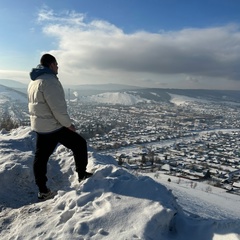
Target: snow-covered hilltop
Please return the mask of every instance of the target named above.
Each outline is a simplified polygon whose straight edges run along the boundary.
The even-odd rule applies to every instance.
[[[114,158],[104,155],[100,155],[89,148],[89,160],[88,171],[94,171],[93,176],[79,184],[74,169],[74,162],[71,152],[60,145],[52,156],[49,162],[49,187],[59,192],[53,199],[42,202],[37,201],[37,190],[34,183],[32,169],[35,136],[28,127],[22,127],[0,135],[0,177],[1,181],[0,196],[0,233],[2,239],[105,239],[109,240],[116,239],[134,239],[193,240],[212,239],[216,240],[231,239],[239,239],[240,230],[239,209],[240,197],[233,195],[225,195],[214,188],[211,193],[203,194],[203,191],[184,186],[174,181],[171,182],[173,191],[167,190],[171,188],[157,182],[159,181],[167,182],[162,174],[155,180],[147,176],[136,174],[118,166]],[[218,221],[218,216],[201,217],[201,213],[213,212],[218,213],[218,209],[227,211],[231,208],[236,215]],[[226,198],[226,204],[220,206],[216,203]],[[180,199],[176,200],[175,191]],[[206,199],[197,196],[200,195],[204,195]],[[188,206],[186,212],[183,205]],[[203,204],[198,203],[198,199]]]
[[[101,103],[110,104],[131,105],[135,105],[135,104],[144,102],[146,103],[150,101],[139,96],[138,95],[136,96],[130,93],[124,92],[107,92],[105,93],[100,94],[84,97],[83,97],[79,100],[82,102],[86,102]]]

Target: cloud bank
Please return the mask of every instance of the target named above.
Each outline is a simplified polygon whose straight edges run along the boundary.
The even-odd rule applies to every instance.
[[[126,34],[118,27],[108,22],[100,20],[95,20],[87,21],[86,15],[74,12],[66,12],[61,14],[57,14],[51,10],[47,9],[43,9],[39,12],[38,20],[42,27],[44,34],[54,38],[56,49],[45,49],[56,56],[58,60],[61,77],[65,83],[77,84],[96,83],[121,83],[149,87],[207,88],[233,89],[240,88],[240,35],[239,26],[232,24],[224,26],[206,28],[202,29],[184,29],[177,31],[160,31],[156,33],[141,31]]]

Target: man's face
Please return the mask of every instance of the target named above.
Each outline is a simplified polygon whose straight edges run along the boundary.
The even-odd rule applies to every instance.
[[[56,62],[52,63],[51,62],[50,69],[56,74],[58,74],[58,63]]]

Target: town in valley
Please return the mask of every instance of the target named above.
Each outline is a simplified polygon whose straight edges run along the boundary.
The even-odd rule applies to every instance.
[[[98,153],[112,156],[122,167],[127,168],[135,172],[154,172],[156,179],[161,173],[169,176],[169,182],[172,176],[192,180],[192,187],[199,181],[204,181],[214,186],[220,187],[231,193],[240,194],[240,103],[236,99],[221,95],[221,99],[210,97],[200,97],[183,93],[166,91],[164,93],[150,90],[144,95],[137,91],[122,91],[109,94],[103,93],[96,98],[77,95],[75,90],[70,89],[66,90],[66,99],[70,115],[79,133],[87,139],[90,148]],[[5,101],[1,102],[1,113],[2,123],[12,119],[13,126],[29,126],[29,119],[27,107],[27,101]]]

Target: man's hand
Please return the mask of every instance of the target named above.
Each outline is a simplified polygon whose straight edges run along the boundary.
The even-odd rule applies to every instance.
[[[68,126],[68,129],[74,132],[76,132],[76,129],[74,125],[72,123],[69,128]]]

